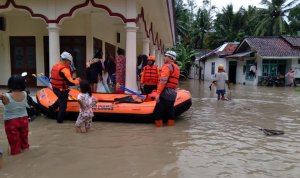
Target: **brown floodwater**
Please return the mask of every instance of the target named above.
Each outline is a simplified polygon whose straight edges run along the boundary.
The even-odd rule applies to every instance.
[[[293,88],[286,87],[282,88],[233,85],[231,93],[225,95],[233,99],[229,101],[217,101],[214,86],[211,92],[208,87],[211,83],[194,80],[180,81],[180,88],[189,90],[192,94],[193,106],[176,120],[174,127],[155,128],[153,123],[146,124],[142,123],[93,122],[90,134],[75,134],[74,121],[66,121],[62,124],[58,124],[53,120],[40,116],[29,124],[30,130],[29,137],[30,149],[16,156],[7,156],[7,141],[3,125],[3,116],[1,116],[0,137],[0,145],[4,151],[3,155],[5,166],[0,172],[0,178],[80,178],[84,177],[93,178],[103,177],[108,178],[131,177],[163,177],[196,178],[200,177],[211,178],[269,178],[273,177],[284,178],[300,178],[300,92],[296,92]],[[275,136],[267,136],[256,127],[271,129],[283,130],[286,134]],[[0,112],[3,113],[3,105],[1,105]]]

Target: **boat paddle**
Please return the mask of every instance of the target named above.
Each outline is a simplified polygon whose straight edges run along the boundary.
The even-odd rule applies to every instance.
[[[126,91],[132,94],[134,94],[144,99],[146,99],[146,97],[142,95],[127,88],[123,86],[122,86],[118,83],[117,82],[116,87]]]
[[[48,88],[52,91],[54,90],[40,78],[35,74],[32,74],[32,76],[33,76],[46,86]],[[71,98],[75,100],[76,100],[76,98],[70,94],[68,94],[70,97]]]

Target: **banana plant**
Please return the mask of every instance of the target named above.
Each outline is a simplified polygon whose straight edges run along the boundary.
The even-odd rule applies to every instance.
[[[173,50],[177,53],[176,62],[180,69],[180,73],[181,77],[187,78],[187,77],[189,73],[188,69],[189,67],[187,66],[194,66],[198,68],[199,68],[199,65],[195,63],[192,59],[198,54],[200,54],[196,52],[196,51],[191,48],[191,46],[187,46],[180,44],[176,46],[177,47],[171,50]]]

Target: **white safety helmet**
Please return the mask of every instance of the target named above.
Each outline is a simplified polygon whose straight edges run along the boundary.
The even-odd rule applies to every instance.
[[[166,51],[164,55],[167,56],[171,57],[173,60],[176,60],[177,55],[176,52],[172,51],[167,51],[167,53]]]
[[[63,52],[61,55],[61,57],[64,61],[66,59],[70,61],[71,63],[73,60],[72,55],[71,54],[67,52]]]

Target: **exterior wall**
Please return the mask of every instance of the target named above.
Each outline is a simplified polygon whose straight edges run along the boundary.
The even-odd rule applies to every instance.
[[[243,61],[235,59],[227,59],[226,64],[228,66],[229,66],[229,62],[232,61],[237,61],[236,76],[236,84],[243,84],[241,83],[245,82],[245,74],[243,72],[243,66],[244,66],[246,62],[243,59]],[[229,72],[229,67],[225,70],[228,75],[230,71]]]
[[[192,79],[199,79],[200,75],[199,74],[199,68],[194,67],[196,66],[191,66],[188,77]],[[199,65],[199,62],[201,61],[195,61],[195,63]]]
[[[257,65],[256,78],[255,76],[254,80],[246,80],[246,72],[243,71],[243,67],[246,65],[246,61],[249,60],[254,59],[252,58],[250,59],[246,57],[241,60],[242,59],[227,59],[227,66],[229,65],[229,61],[237,61],[237,66],[236,79],[236,83],[239,84],[243,84],[245,82],[246,85],[257,85],[259,76],[263,75],[262,74],[262,58],[258,56],[256,58]],[[227,70],[225,71],[228,73],[231,71]]]
[[[189,72],[189,78],[194,79],[198,79],[199,81],[200,75],[202,80],[203,78],[203,70],[204,64],[203,62],[199,60],[195,60],[195,64],[198,64],[199,68],[197,68],[194,66],[192,66]],[[201,75],[200,72],[200,68],[202,69],[201,71]]]
[[[125,50],[126,53],[126,33],[124,29],[122,32],[111,26],[107,26],[106,24],[99,20],[95,17],[92,17],[92,29],[93,37],[102,40],[103,44],[102,43],[103,49],[103,56],[106,56],[105,51],[105,42],[109,43],[115,46],[116,46],[116,52],[118,47],[119,47]],[[117,43],[117,35],[118,31],[120,34],[120,43]],[[125,25],[124,26],[125,28]]]
[[[152,6],[163,9],[154,15],[168,14],[166,10],[173,11],[172,7],[167,9],[167,4],[157,0],[150,3],[147,1],[139,2],[135,0],[128,0],[124,1],[116,0],[93,0],[96,4],[93,8],[92,1],[82,0],[67,0],[63,1],[55,0],[15,0],[16,5],[11,3],[7,9],[0,9],[0,16],[4,16],[6,21],[6,31],[0,31],[0,60],[4,65],[0,65],[0,73],[3,77],[0,78],[0,85],[7,85],[7,81],[11,73],[9,36],[34,36],[36,40],[36,73],[44,72],[44,45],[43,36],[49,36],[47,21],[53,28],[58,23],[59,31],[59,36],[86,36],[86,58],[93,56],[93,37],[100,39],[103,43],[103,48],[105,48],[105,41],[126,51],[126,31],[125,26],[130,27],[135,27],[134,21],[138,16],[138,14],[145,16],[140,18],[141,23],[137,35],[142,34],[145,36],[145,27],[148,33],[154,34],[153,40],[157,38],[157,42],[162,42],[161,45],[172,47],[174,43],[172,39],[173,34],[171,30],[164,30],[170,26],[169,21],[174,19],[168,16],[165,18],[156,18],[150,10],[149,13],[141,14],[142,6],[145,9],[153,9]],[[133,55],[141,54],[143,50],[142,38],[137,38],[137,54]],[[50,61],[53,61],[58,54],[56,47]],[[121,42],[117,44],[117,32],[121,33]],[[73,17],[63,18],[61,21],[62,14],[67,16],[68,12]],[[18,8],[23,5],[26,10],[15,9],[16,6]],[[117,17],[109,17],[109,13],[113,12]],[[0,5],[5,4],[7,0],[0,0]],[[80,6],[84,8],[76,9],[73,13],[74,7]],[[44,85],[38,82],[39,87]],[[146,19],[147,25],[143,24]],[[170,0],[166,3],[172,4]],[[151,6],[144,6],[149,3]],[[105,17],[101,19],[99,15]],[[56,44],[51,43],[52,47]],[[33,17],[30,17],[30,12]],[[105,50],[103,50],[105,56]]]
[[[102,40],[103,44],[102,43],[103,49],[103,56],[106,56],[105,51],[105,42],[109,43],[115,46],[117,51],[118,46],[126,51],[126,35],[125,28],[122,32],[118,31],[115,27],[109,26],[94,16],[92,16],[91,19],[91,28],[92,38],[94,37],[98,39]],[[68,19],[64,21],[64,22],[61,26],[60,36],[87,36],[91,34],[87,34],[88,24],[87,25],[86,22],[86,18],[89,18],[82,15],[78,15],[74,18]],[[86,58],[93,57],[93,55],[92,51],[89,53],[87,48],[87,50]],[[121,33],[120,34],[121,40],[120,38],[120,43],[117,43],[117,32]],[[82,24],[86,24],[86,25],[80,25]],[[87,47],[88,49],[88,44],[87,43]],[[116,17],[111,17],[114,18]]]
[[[286,73],[290,70],[291,66],[294,70],[295,72],[295,78],[300,78],[300,69],[294,69],[296,68],[300,68],[300,64],[298,64],[298,59],[292,59],[287,61]],[[288,85],[289,85],[289,77],[286,77],[285,84]]]
[[[212,62],[215,62],[215,73],[217,73],[218,69],[218,65],[221,64],[225,65],[224,66],[224,70],[226,71],[226,59],[224,58],[220,58],[216,55],[215,55],[208,57],[206,61],[205,60],[204,76],[204,80],[209,81],[213,81],[214,77],[214,74],[211,74]]]
[[[2,65],[0,65],[0,75],[2,76],[0,79],[0,85],[7,85],[8,80],[11,75],[11,71],[10,50],[10,45],[9,40],[10,36],[35,36],[36,44],[36,72],[39,73],[44,72],[44,51],[43,36],[49,35],[46,27],[46,25],[43,20],[38,19],[31,19],[28,15],[24,16],[5,16],[6,20],[6,31],[0,31],[1,39],[0,45],[1,43],[0,51],[1,55],[0,60]],[[42,84],[38,82],[37,85],[42,87]]]
[[[48,35],[47,25],[40,19],[32,19],[27,15],[22,16],[18,16],[18,18],[15,16],[5,16],[6,20],[6,31],[0,31],[0,60],[3,65],[0,66],[0,73],[3,77],[0,78],[0,85],[7,85],[7,81],[11,74],[10,48],[9,39],[10,36],[35,36],[36,42],[36,73],[44,73],[44,44],[43,37]],[[121,33],[121,43],[117,43],[116,34],[117,34],[117,30],[110,26],[106,26],[105,24],[98,21],[94,18],[92,18],[92,36],[99,39],[103,41],[103,48],[106,41],[107,42],[116,46],[126,50],[126,35],[125,28]],[[87,31],[87,25],[81,25],[86,23],[86,17],[83,15],[78,15],[74,18],[66,19],[60,27],[60,36],[88,36]],[[93,57],[92,49],[90,53],[86,49],[86,57]],[[42,86],[44,85],[38,81],[37,86]],[[86,46],[88,49],[88,44]],[[22,31],[19,30],[22,29]]]
[[[252,85],[257,85],[258,83],[258,76],[262,76],[262,58],[257,56],[256,60],[257,64],[256,78],[255,79],[252,83]]]
[[[246,80],[246,73],[243,72],[243,66],[247,64],[246,63],[247,58],[246,57],[241,61],[242,60],[231,59],[227,59],[227,66],[229,65],[229,61],[237,61],[237,71],[236,80],[237,84],[241,84],[245,81],[246,85],[257,85],[258,83],[258,79],[261,75],[262,77],[262,64],[263,58],[259,57],[256,57],[257,66],[256,77],[253,81]],[[300,70],[298,69],[295,70],[296,66],[298,68],[300,68],[300,64],[298,64],[298,59],[287,59],[286,70],[287,72],[292,67],[295,71],[296,73],[295,78],[300,78]],[[289,83],[289,78],[287,77],[285,81],[287,82],[284,84],[288,85]],[[230,73],[228,72],[230,71],[226,70],[227,73]]]
[[[295,78],[300,78],[300,69],[294,69],[296,68],[300,68],[300,64],[298,64],[298,59],[292,59],[291,62],[291,66],[295,71]],[[289,67],[288,69],[285,71],[289,71]]]
[[[85,4],[86,0],[63,0],[65,1],[57,0],[48,1],[46,0],[32,0],[28,1],[20,0],[15,0],[16,4],[21,5],[28,7],[36,14],[41,14],[47,18],[47,19],[52,20],[57,19],[60,15],[64,14],[69,13],[74,6],[81,5]],[[129,10],[127,13],[127,1],[131,1],[134,2],[133,0],[122,1],[118,0],[109,0],[111,1],[103,0],[94,0],[95,3],[103,5],[110,9],[113,12],[118,13],[128,18],[136,18],[137,14],[135,10]],[[6,3],[2,0],[1,5]],[[72,16],[76,15],[76,11],[77,12],[81,10],[76,10],[74,15]],[[59,23],[62,24],[64,20],[63,20]],[[88,7],[85,7],[81,9],[84,9]]]

